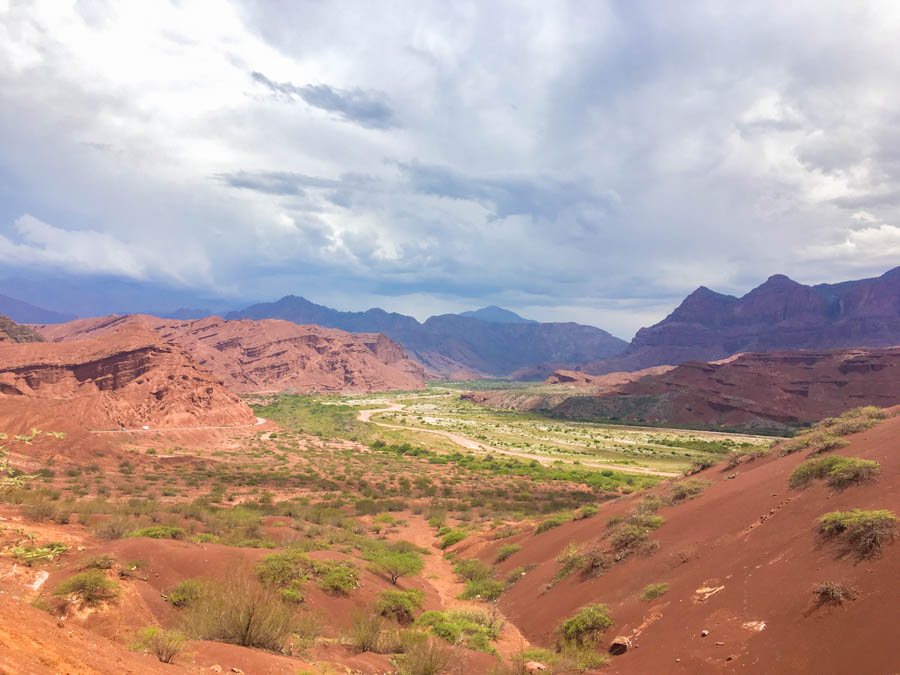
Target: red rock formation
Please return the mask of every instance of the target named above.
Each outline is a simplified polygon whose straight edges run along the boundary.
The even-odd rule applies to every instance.
[[[636,381],[647,375],[660,375],[670,370],[675,366],[655,366],[641,370],[632,372],[615,372],[602,375],[590,375],[584,372],[567,370],[557,370],[545,381],[549,384],[566,384],[578,387],[588,387],[598,391],[607,391],[627,383]]]
[[[69,340],[85,336],[104,335],[124,325],[139,325],[154,332],[164,341],[186,350],[198,365],[222,380],[231,391],[246,393],[266,391],[354,391],[361,392],[422,388],[425,377],[421,366],[407,358],[401,346],[381,334],[352,334],[340,330],[300,325],[280,320],[241,320],[227,321],[215,316],[193,321],[171,320],[142,315],[78,320],[65,324],[40,326],[39,330],[49,340]]]
[[[571,397],[551,410],[552,415],[586,419],[617,419],[625,421],[688,425],[778,428],[818,420],[860,405],[894,406],[900,403],[900,347],[894,348],[748,353],[716,363],[687,362],[661,375],[650,375],[597,396]]]
[[[5,414],[14,410],[36,412],[46,418],[69,418],[83,428],[97,429],[151,427],[235,426],[255,423],[255,416],[248,406],[205,371],[198,368],[180,348],[163,342],[152,332],[135,325],[125,325],[98,338],[59,343],[0,344],[0,397]]]

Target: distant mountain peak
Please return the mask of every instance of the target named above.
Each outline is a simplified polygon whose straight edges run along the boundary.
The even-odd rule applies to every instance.
[[[492,305],[477,310],[462,312],[458,316],[477,319],[483,321],[493,323],[538,323],[537,321],[526,319],[511,311],[494,305]]]

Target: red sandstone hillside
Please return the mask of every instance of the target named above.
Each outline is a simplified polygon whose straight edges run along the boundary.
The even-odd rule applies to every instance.
[[[660,375],[650,375],[618,387],[615,391],[591,397],[571,397],[553,409],[552,415],[588,419],[617,419],[632,422],[734,427],[789,427],[835,415],[849,408],[864,405],[890,406],[900,404],[900,348],[757,353],[744,354],[718,363],[688,362]]]
[[[783,275],[774,275],[761,285],[740,298],[721,294],[702,286],[692,293],[663,321],[639,331],[623,354],[607,359],[586,362],[580,369],[592,374],[635,370],[661,364],[675,365],[690,360],[712,361],[740,352],[750,352],[853,347],[886,347],[900,344],[900,268],[895,268],[876,278],[812,286],[800,284]]]
[[[255,423],[255,417],[249,407],[205,371],[201,369],[178,347],[162,342],[154,333],[136,325],[126,325],[97,338],[60,343],[0,343],[0,419],[6,428],[19,428],[23,420],[66,420],[65,428],[104,429],[141,426],[162,427],[229,426]]]
[[[778,352],[741,354],[716,362],[687,362],[677,367],[658,367],[637,373],[596,376],[561,371],[552,380],[577,385],[580,391],[515,389],[464,394],[466,398],[485,406],[540,412],[555,417],[594,421],[611,420],[640,423],[763,430],[786,429],[838,414],[849,408],[864,405],[892,406],[900,403],[900,352],[899,348]],[[643,372],[644,376],[630,379]]]
[[[674,366],[655,366],[641,370],[632,372],[615,372],[602,375],[590,375],[584,372],[561,369],[555,371],[545,380],[549,384],[564,384],[572,386],[590,388],[599,391],[610,390],[627,383],[636,381],[648,375],[659,375],[671,370]]]
[[[843,552],[841,543],[823,540],[816,532],[816,520],[827,511],[897,509],[900,499],[900,455],[897,451],[900,418],[890,419],[867,431],[848,437],[849,445],[831,454],[877,461],[881,470],[878,481],[836,491],[817,481],[805,490],[788,489],[788,476],[805,458],[804,453],[746,461],[729,470],[716,466],[695,477],[712,483],[698,497],[657,510],[665,523],[649,535],[660,547],[649,555],[632,555],[597,577],[586,579],[577,571],[547,589],[561,565],[555,559],[570,543],[583,552],[608,545],[609,519],[626,515],[647,497],[640,493],[601,505],[595,517],[570,522],[539,535],[531,528],[497,542],[487,536],[466,540],[455,548],[456,554],[494,564],[500,547],[515,544],[523,548],[498,566],[499,579],[518,567],[532,568],[502,596],[498,606],[534,644],[552,644],[555,627],[587,603],[605,603],[614,622],[600,646],[605,650],[614,636],[630,637],[631,647],[603,670],[610,673],[894,673],[900,671],[900,653],[896,645],[897,608],[900,604],[900,557],[896,540],[874,558],[858,561]],[[812,588],[828,580],[856,589],[857,597],[841,606],[815,606]],[[667,593],[649,602],[640,598],[645,585],[667,583]],[[661,496],[671,494],[671,486],[664,484],[650,492]]]
[[[155,332],[160,339],[187,351],[198,365],[222,380],[234,392],[284,391],[368,391],[418,389],[424,385],[425,375],[421,366],[407,358],[401,346],[381,334],[352,334],[341,330],[299,325],[283,320],[224,320],[216,316],[194,321],[172,320],[143,315],[78,320],[65,324],[39,326],[38,330],[49,340],[70,340],[90,336],[102,336],[124,325],[139,325]]]

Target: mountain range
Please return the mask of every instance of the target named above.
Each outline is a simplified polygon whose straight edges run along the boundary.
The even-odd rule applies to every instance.
[[[372,309],[362,312],[344,312],[313,303],[301,297],[287,296],[275,302],[257,304],[240,311],[227,313],[225,319],[253,319],[280,318],[300,324],[315,324],[353,332],[380,332],[400,343],[431,372],[454,378],[509,375],[518,369],[545,363],[574,364],[615,355],[623,351],[628,343],[598,328],[574,323],[541,323],[528,321],[511,312],[494,307],[476,311],[467,316],[452,314],[433,316],[422,323],[409,316]],[[516,322],[497,322],[498,317],[505,318],[512,316]]]
[[[775,275],[740,298],[715,292],[703,286],[695,290],[667,317],[655,325],[639,330],[626,350],[613,358],[599,359],[583,364],[581,370],[590,374],[629,371],[660,365],[675,365],[688,361],[712,361],[743,352],[766,352],[803,349],[826,349],[852,347],[884,347],[900,345],[900,266],[878,277],[831,284],[803,285],[781,274]]]

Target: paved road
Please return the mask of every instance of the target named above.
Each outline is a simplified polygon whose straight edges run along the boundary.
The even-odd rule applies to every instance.
[[[363,410],[358,414],[358,421],[369,422],[385,428],[417,431],[442,436],[467,449],[496,452],[502,454],[537,461],[544,465],[549,465],[556,461],[573,464],[575,460],[556,458],[490,446],[473,440],[463,435],[449,431],[428,429],[383,423],[371,420],[372,416],[379,413],[401,411],[405,406],[401,404],[393,403],[388,408]],[[608,469],[627,472],[665,477],[679,477],[680,473],[653,470],[648,468],[614,464],[600,463],[587,460],[578,460],[580,465],[603,469]]]
[[[257,426],[264,424],[267,420],[260,417],[256,417],[257,421],[253,424],[225,426],[204,426],[164,428],[158,427],[127,429],[103,430],[90,430],[90,433],[95,433],[97,434],[110,433],[150,432],[173,431],[187,431],[217,429],[233,429]]]

